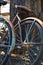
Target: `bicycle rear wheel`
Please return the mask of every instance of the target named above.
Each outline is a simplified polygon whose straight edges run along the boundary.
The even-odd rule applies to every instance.
[[[14,29],[16,34],[15,36],[16,36],[16,46],[17,48],[21,48],[22,49],[24,47],[27,50],[24,52],[24,58],[26,56],[26,59],[25,60],[26,63],[25,64],[27,64],[28,63],[29,65],[34,65],[40,57],[41,56],[42,48],[43,47],[43,29],[42,29],[42,25],[41,25],[42,21],[36,18],[33,17],[30,17],[20,22],[19,22],[19,24],[18,23],[16,24]],[[41,22],[41,23],[40,22]],[[23,52],[22,52],[23,53]],[[27,55],[27,56],[26,56]]]

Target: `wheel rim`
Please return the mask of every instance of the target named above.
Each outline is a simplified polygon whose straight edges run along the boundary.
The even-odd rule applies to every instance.
[[[7,21],[5,21],[1,16],[0,18],[0,65],[5,65],[6,62],[8,57],[8,53],[12,42],[12,32],[11,27]]]
[[[31,19],[32,18],[25,20],[21,22],[18,24],[18,22],[15,26],[15,30],[14,28],[16,35],[16,45],[19,46],[20,49],[21,45],[23,46],[23,45],[27,46],[26,49],[26,51],[24,55],[26,54],[29,55],[25,58],[27,58],[30,65],[33,65],[36,61],[37,63],[37,61],[39,58],[41,54],[42,47],[43,39],[42,41],[43,31],[41,26],[38,22],[38,20],[33,19],[35,18]],[[27,62],[26,61],[26,63],[27,63]]]

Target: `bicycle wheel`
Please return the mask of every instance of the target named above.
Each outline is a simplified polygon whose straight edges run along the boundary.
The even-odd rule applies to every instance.
[[[8,55],[10,52],[11,45],[14,38],[13,37],[15,36],[13,36],[14,33],[13,33],[13,30],[11,25],[10,22],[7,22],[5,19],[2,18],[2,17],[0,17],[0,65],[5,65],[7,61],[8,58]],[[16,41],[14,40],[14,41]],[[13,34],[12,33],[13,33]],[[13,38],[13,39],[12,39]]]
[[[43,29],[42,29],[42,21],[36,18],[33,17],[30,17],[16,24],[14,29],[16,34],[15,34],[15,37],[16,37],[16,46],[17,48],[22,48],[25,47],[26,50],[25,49],[24,58],[26,56],[25,62],[24,63],[25,63],[25,65],[28,64],[28,65],[34,65],[37,61],[39,58],[41,56],[42,48],[43,47]],[[23,53],[23,52],[22,52]],[[26,56],[27,55],[27,56]],[[21,64],[20,65],[21,65]]]

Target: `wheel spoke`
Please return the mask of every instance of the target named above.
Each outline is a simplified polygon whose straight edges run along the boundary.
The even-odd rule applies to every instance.
[[[28,52],[31,57],[33,61],[35,60],[30,51]]]
[[[33,54],[34,58],[37,57],[38,57],[38,55],[35,51],[35,49],[31,49],[30,47],[30,50]]]
[[[12,46],[8,45],[0,44],[0,47],[10,47]]]
[[[31,40],[32,42],[35,38],[36,40],[36,37],[40,36],[39,35],[38,31],[37,34],[34,35]]]
[[[38,41],[40,37],[38,36],[33,40],[36,41],[37,40]]]
[[[8,32],[6,32],[3,37],[2,40],[6,37],[7,33]]]
[[[28,36],[29,36],[30,33],[32,28],[35,23],[35,20],[30,27],[29,31],[28,32],[26,37]],[[25,39],[24,41],[26,41],[26,38]]]

